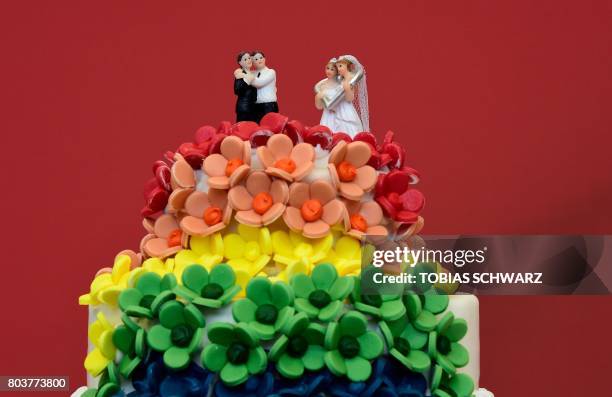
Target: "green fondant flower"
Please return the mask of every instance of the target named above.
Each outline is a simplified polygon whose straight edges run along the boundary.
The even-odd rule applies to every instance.
[[[325,332],[326,330],[324,326],[310,322],[306,313],[298,313],[286,323],[282,330],[282,334],[273,345],[270,350],[269,356],[271,360],[277,363],[276,367],[280,374],[285,377],[293,379],[298,378],[303,374],[305,369],[312,371],[317,371],[323,368],[325,364],[324,357],[326,351],[324,347]]]
[[[430,389],[433,397],[471,397],[474,390],[474,382],[467,374],[457,374],[451,375],[447,374],[441,366],[436,366],[433,372]]]
[[[415,372],[423,372],[429,369],[431,365],[430,357],[424,352],[420,350],[427,344],[428,334],[418,330],[411,324],[405,315],[396,320],[380,322],[379,326],[388,348],[389,354],[395,358],[409,369]]]
[[[297,311],[306,313],[311,318],[317,318],[321,321],[328,322],[336,319],[340,313],[343,307],[343,301],[352,291],[354,283],[354,278],[347,276],[338,276],[336,269],[332,264],[322,264],[317,266],[313,269],[311,277],[304,274],[298,274],[291,279],[291,284],[295,292],[296,297],[294,305]]]
[[[433,330],[437,324],[436,314],[442,313],[448,307],[449,299],[447,294],[439,294],[433,289],[429,289],[421,294],[417,294],[412,291],[408,291],[404,296],[404,302],[408,316],[418,330],[428,332]]]
[[[223,263],[214,266],[210,273],[202,266],[198,264],[194,264],[186,267],[182,273],[181,279],[183,285],[176,286],[174,290],[176,294],[189,301],[197,306],[211,308],[218,308],[230,302],[233,297],[240,291],[240,286],[235,285],[236,279],[235,273],[229,265]]]
[[[351,381],[358,382],[367,380],[372,372],[371,361],[380,355],[383,351],[383,343],[381,338],[377,333],[367,330],[367,322],[364,315],[356,311],[349,311],[341,317],[339,322],[330,323],[325,336],[325,348],[330,351],[325,353],[324,360],[330,371],[337,376],[346,375]]]
[[[133,321],[125,314],[122,317],[123,324],[118,326],[113,333],[112,340],[117,349],[124,354],[119,364],[119,371],[123,377],[128,378],[146,356],[147,350],[146,331]]]
[[[467,322],[463,319],[455,319],[453,313],[448,312],[442,317],[435,331],[429,332],[428,351],[431,358],[450,375],[455,374],[457,368],[465,366],[469,361],[469,355],[467,349],[458,342],[467,334]]]
[[[204,317],[197,307],[191,304],[185,305],[178,301],[171,301],[163,304],[159,311],[159,318],[160,324],[154,325],[149,331],[147,335],[147,342],[152,349],[163,353],[163,360],[166,366],[172,369],[183,369],[187,367],[191,358],[191,354],[199,347],[202,337],[202,328],[205,324]]]
[[[276,333],[294,313],[294,309],[291,305],[294,299],[293,290],[285,283],[280,281],[275,283],[264,277],[256,277],[249,282],[246,288],[246,298],[236,301],[232,306],[232,312],[234,319],[238,322],[247,323],[251,329],[255,331],[260,339],[265,340],[269,340],[273,338]]]
[[[102,373],[99,380],[97,389],[88,389],[82,396],[101,397],[108,397],[114,395],[120,391],[121,380],[117,366],[111,361]]]
[[[356,309],[362,312],[387,321],[396,320],[405,315],[406,311],[400,295],[396,294],[382,294],[375,291],[362,292],[360,277],[354,277],[355,281],[353,290],[350,296],[350,299]]]
[[[228,323],[213,323],[208,330],[208,336],[210,343],[203,350],[201,359],[203,366],[214,372],[218,372],[222,381],[226,384],[232,386],[238,385],[246,381],[250,374],[259,374],[266,370],[267,358],[265,351],[259,344],[257,335],[248,325],[241,323],[236,325]]]
[[[133,288],[127,288],[120,293],[118,300],[120,309],[130,316],[152,318],[159,310],[162,304],[175,299],[175,295],[172,291],[176,284],[176,279],[174,275],[169,273],[162,277],[153,272],[146,272],[137,279]]]

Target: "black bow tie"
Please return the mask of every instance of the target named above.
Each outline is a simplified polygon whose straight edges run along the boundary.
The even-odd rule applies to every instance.
[[[261,74],[261,72],[258,72],[257,77],[259,78]]]

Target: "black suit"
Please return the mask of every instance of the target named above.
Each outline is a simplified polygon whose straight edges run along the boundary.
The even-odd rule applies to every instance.
[[[235,79],[234,84],[234,93],[237,97],[236,106],[236,121],[258,121],[258,110],[255,103],[257,99],[257,89],[249,85],[241,78],[239,79]]]

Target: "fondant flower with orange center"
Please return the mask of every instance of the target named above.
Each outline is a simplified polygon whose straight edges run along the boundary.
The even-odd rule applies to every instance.
[[[293,231],[302,233],[305,237],[312,238],[318,238],[323,237],[329,233],[330,227],[338,223],[345,215],[346,209],[343,203],[336,198],[336,192],[333,186],[328,182],[321,180],[317,180],[310,184],[299,182],[293,183],[289,189],[289,204],[286,209],[283,218],[288,227]]]
[[[232,211],[227,198],[227,191],[211,188],[207,192],[196,191],[190,194],[186,200],[184,209],[188,215],[184,216],[180,222],[180,228],[186,233],[193,236],[206,236],[224,229],[231,219]]]
[[[245,184],[236,186],[230,189],[228,195],[229,202],[233,209],[237,211],[235,217],[238,222],[246,225],[255,227],[272,223],[282,215],[285,210],[287,201],[289,196],[289,189],[286,182],[282,180],[272,180],[265,172],[259,171],[255,171],[250,174],[246,180]]]
[[[166,212],[175,213],[182,209],[188,196],[195,190],[196,182],[195,172],[191,166],[178,152],[174,157],[175,161],[172,166],[171,171],[171,185],[172,191],[169,196],[166,208]]]
[[[347,210],[347,215],[344,219],[345,229],[348,234],[358,239],[362,239],[366,237],[373,242],[383,239],[388,235],[388,229],[380,223],[384,221],[383,211],[379,204],[374,201],[360,202],[347,200],[345,203]]]
[[[359,141],[348,143],[344,141],[339,141],[330,153],[328,166],[332,182],[342,196],[350,200],[357,201],[361,199],[365,192],[369,191],[374,188],[377,180],[377,173],[375,169],[367,164],[371,156],[371,149],[367,143]]]
[[[257,147],[257,155],[265,167],[265,172],[270,175],[283,179],[289,182],[298,181],[302,179],[314,168],[315,152],[313,146],[307,143],[300,143],[294,146],[293,142],[287,135],[281,134],[275,134],[268,139],[266,146]]]
[[[143,254],[152,257],[165,258],[173,255],[180,251],[183,245],[186,245],[188,236],[184,235],[180,228],[177,220],[175,216],[171,214],[163,214],[153,222],[149,219],[143,219],[143,225],[149,233],[141,241],[140,247]]]
[[[251,149],[249,141],[244,141],[238,137],[234,136],[230,136],[223,139],[220,146],[220,153],[215,153],[210,155],[204,160],[203,169],[208,176],[207,182],[210,187],[216,189],[228,189],[235,186],[246,178],[250,170],[251,154]]]

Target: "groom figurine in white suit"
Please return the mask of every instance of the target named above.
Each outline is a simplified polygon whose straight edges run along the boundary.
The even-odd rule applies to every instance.
[[[257,100],[255,105],[257,113],[257,122],[259,122],[264,115],[271,112],[278,112],[279,110],[276,92],[276,71],[267,67],[264,53],[261,51],[254,51],[251,54],[255,71],[255,77],[250,84],[257,89]]]

